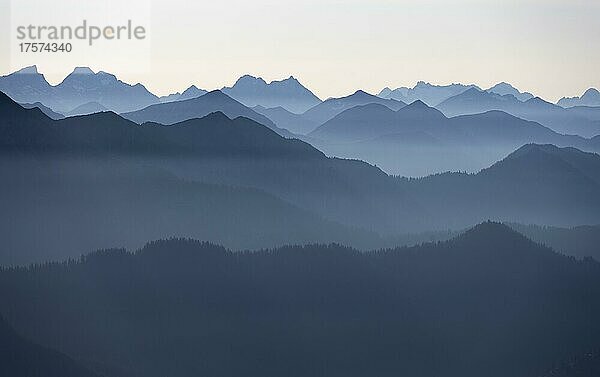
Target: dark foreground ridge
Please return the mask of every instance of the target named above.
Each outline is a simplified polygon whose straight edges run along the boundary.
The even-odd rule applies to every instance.
[[[600,265],[592,260],[579,261],[553,252],[498,223],[484,223],[449,241],[366,253],[333,244],[284,247],[254,252],[232,252],[214,244],[182,239],[152,242],[134,254],[121,250],[99,251],[74,262],[8,270],[0,272],[0,294],[3,298],[2,315],[24,335],[67,354],[100,371],[120,370],[126,376],[363,376],[417,375],[422,376],[540,376],[564,361],[597,348],[600,331]]]

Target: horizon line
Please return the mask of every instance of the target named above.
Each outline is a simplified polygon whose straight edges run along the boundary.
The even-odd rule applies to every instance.
[[[414,89],[418,84],[422,83],[436,87],[445,87],[454,85],[475,86],[482,91],[487,91],[499,84],[507,84],[518,90],[521,93],[530,93],[535,98],[539,98],[550,103],[557,104],[561,99],[568,98],[580,98],[586,92],[591,89],[600,90],[592,84],[584,89],[582,93],[574,96],[564,95],[556,101],[548,100],[532,91],[521,89],[507,80],[501,80],[490,86],[482,85],[475,82],[463,82],[459,81],[445,82],[434,82],[421,79],[414,82],[414,86],[399,86],[387,85],[383,87],[376,92],[371,92],[361,87],[357,87],[344,94],[337,94],[337,96],[319,96],[310,86],[298,78],[299,76],[295,74],[283,75],[285,77],[276,79],[266,80],[263,76],[250,73],[246,73],[239,76],[231,86],[225,85],[220,87],[212,88],[205,87],[195,82],[188,83],[182,90],[181,88],[174,91],[155,91],[148,88],[148,82],[130,82],[120,78],[117,74],[101,69],[95,70],[88,66],[74,65],[72,70],[55,83],[51,80],[48,80],[45,74],[39,71],[37,64],[31,64],[15,70],[6,72],[0,73],[0,77],[4,77],[12,75],[29,68],[35,68],[35,72],[29,73],[25,72],[21,74],[38,74],[43,76],[45,81],[51,86],[55,87],[61,84],[69,75],[73,74],[79,69],[89,69],[93,74],[104,73],[114,76],[118,80],[130,86],[141,85],[152,94],[159,98],[168,96],[173,94],[182,93],[187,89],[194,86],[199,89],[209,92],[233,87],[241,77],[248,76],[258,80],[264,81],[267,85],[292,79],[296,80],[305,88],[315,95],[319,100],[323,101],[333,98],[341,98],[349,96],[359,91],[363,91],[374,96],[378,96],[383,90],[388,89],[392,91],[403,88],[410,89]]]

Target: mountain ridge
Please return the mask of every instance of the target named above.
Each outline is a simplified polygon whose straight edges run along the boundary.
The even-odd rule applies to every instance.
[[[596,107],[600,106],[600,92],[595,88],[589,88],[579,97],[564,97],[559,100],[557,104],[560,106],[567,108],[577,106],[587,106]]]
[[[534,95],[528,92],[521,92],[516,88],[510,84],[506,82],[501,82],[486,90],[488,92],[497,93],[495,94],[504,95],[508,94],[512,95],[520,101],[523,102],[535,97]]]
[[[95,72],[88,67],[77,67],[58,84],[53,86],[48,83],[43,75],[39,73],[36,66],[32,66],[0,77],[0,90],[10,96],[18,102],[40,102],[53,110],[61,113],[70,111],[77,107],[89,102],[99,102],[105,107],[118,112],[130,111],[134,109],[138,109],[158,102],[158,97],[151,93],[140,83],[132,85],[117,79],[115,75],[103,71]]]
[[[358,90],[350,95],[338,98],[330,98],[315,106],[306,111],[302,116],[317,124],[322,124],[331,119],[342,112],[358,105],[364,105],[372,103],[376,103],[381,104],[393,110],[397,110],[407,105],[403,102],[391,99],[383,99],[361,90]]]
[[[578,261],[555,252],[496,222],[485,222],[448,241],[366,252],[334,244],[291,246],[248,252],[234,252],[213,243],[177,238],[152,242],[132,253],[119,248],[95,252],[73,262],[20,268],[11,273],[0,272],[0,292],[10,307],[16,328],[30,331],[44,317],[56,324],[36,330],[35,338],[54,346],[60,341],[65,350],[93,363],[101,349],[104,363],[116,368],[126,365],[134,373],[155,377],[174,371],[173,361],[176,357],[178,375],[243,374],[277,376],[292,367],[309,376],[318,374],[354,376],[377,375],[436,375],[441,370],[450,375],[470,377],[527,375],[550,369],[555,362],[592,348],[600,327],[595,319],[600,314],[600,264],[590,260]],[[160,333],[160,340],[140,355],[135,344],[147,344]],[[31,294],[40,298],[33,307],[27,300]],[[198,353],[206,356],[205,362],[198,364]],[[72,321],[59,321],[67,315]],[[222,362],[234,358],[238,363]],[[318,320],[306,319],[308,313]]]
[[[435,107],[450,117],[462,115],[481,113],[491,110],[500,110],[525,120],[535,121],[559,133],[573,135],[578,135],[589,138],[600,134],[600,110],[591,109],[587,116],[582,116],[577,109],[566,109],[537,97],[533,97],[523,102],[510,94],[502,95],[474,89],[470,89],[460,94],[450,98]]]
[[[383,98],[392,98],[406,103],[410,103],[416,100],[420,100],[430,106],[435,106],[444,100],[450,97],[460,93],[470,88],[479,88],[473,84],[467,85],[456,83],[448,85],[434,85],[420,80],[413,88],[403,87],[397,88],[393,90],[389,88],[385,88],[377,95]]]
[[[275,131],[281,135],[287,137],[294,137],[289,132],[276,126],[271,120],[238,102],[219,90],[215,90],[198,97],[185,100],[151,105],[143,109],[133,112],[120,114],[125,118],[134,121],[139,124],[146,122],[154,122],[168,125],[195,118],[200,118],[210,113],[219,111],[231,118],[243,116],[253,120]]]
[[[221,89],[222,92],[237,100],[248,107],[262,106],[266,108],[281,107],[295,114],[299,114],[316,105],[322,101],[315,94],[301,84],[297,79],[292,76],[286,79],[280,80],[275,80],[268,83],[260,77],[256,77],[249,75],[242,75],[235,83],[232,87],[225,87]]]

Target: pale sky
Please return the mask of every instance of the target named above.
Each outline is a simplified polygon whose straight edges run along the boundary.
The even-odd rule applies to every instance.
[[[473,83],[486,88],[500,81],[506,81],[553,102],[563,96],[579,95],[587,88],[600,86],[600,0],[433,0],[429,1],[355,0],[348,1],[308,0],[250,1],[236,0],[192,1],[150,1],[0,0],[1,49],[0,73],[5,74],[27,64],[36,64],[49,81],[56,84],[77,65],[114,73],[124,81],[141,83],[159,95],[182,90],[192,84],[209,90],[231,85],[245,73],[263,77],[267,81],[294,76],[322,98],[346,95],[360,88],[375,94],[384,87],[413,86],[419,79],[440,85],[454,82]],[[89,49],[75,45],[77,52],[69,54],[24,54],[17,51],[16,26],[27,23],[48,24],[62,23],[77,24],[84,18],[102,24],[120,23],[129,19],[148,28],[148,39],[121,44],[103,41]]]

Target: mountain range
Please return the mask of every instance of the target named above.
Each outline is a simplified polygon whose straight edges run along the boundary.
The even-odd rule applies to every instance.
[[[406,105],[405,103],[391,99],[383,99],[360,90],[353,94],[345,97],[337,98],[330,98],[320,103],[301,114],[295,114],[281,107],[271,108],[266,108],[262,106],[257,106],[253,108],[256,112],[263,114],[276,124],[278,127],[287,129],[297,135],[307,135],[323,123],[343,112],[354,107],[369,104],[378,104],[396,110]],[[309,138],[303,137],[308,142]]]
[[[78,246],[99,247],[108,239],[121,240],[122,244],[135,246],[144,239],[175,235],[212,235],[211,239],[231,246],[252,245],[259,247],[273,246],[284,240],[333,239],[342,234],[353,245],[383,245],[396,235],[433,230],[462,229],[489,217],[513,222],[568,226],[600,223],[600,189],[597,181],[598,155],[567,148],[549,152],[549,146],[528,145],[478,175],[453,173],[412,180],[389,176],[377,168],[360,161],[329,158],[310,145],[298,140],[284,138],[261,124],[244,117],[230,119],[220,112],[168,126],[155,123],[135,124],[113,113],[101,113],[53,121],[36,108],[24,109],[4,95],[0,104],[0,116],[3,120],[0,150],[4,156],[13,156],[0,164],[2,180],[14,183],[3,188],[1,205],[5,213],[12,213],[1,228],[13,254],[3,256],[8,260],[27,256],[27,250],[40,250],[33,242],[44,240],[45,250],[61,250],[69,239],[71,252]],[[445,119],[441,113],[422,104],[414,103],[407,107],[406,113],[419,108],[427,110],[432,118]],[[236,212],[245,207],[244,198],[271,210]],[[223,226],[232,216],[239,218],[235,232],[227,232]],[[18,229],[36,229],[36,237],[27,236]],[[287,211],[290,217],[286,222],[278,221]],[[90,219],[83,213],[100,212]],[[117,214],[120,221],[108,220]],[[511,116],[497,113],[501,119]],[[157,218],[152,212],[164,214]],[[284,224],[298,224],[290,228]]]
[[[407,194],[422,204],[425,211],[435,211],[438,221],[451,229],[458,229],[462,226],[491,218],[509,222],[517,222],[525,224],[542,224],[569,227],[585,224],[597,224],[600,211],[600,203],[598,199],[600,192],[600,155],[581,151],[574,148],[561,148],[551,145],[528,144],[520,148],[502,160],[476,174],[454,173],[439,174],[419,179],[404,179]]]
[[[86,115],[96,113],[110,111],[106,107],[101,104],[97,102],[90,102],[83,104],[64,114],[68,117],[82,115]]]
[[[435,106],[446,99],[459,94],[471,88],[475,88],[480,89],[474,85],[453,84],[442,86],[430,84],[420,80],[413,88],[402,87],[392,90],[389,88],[384,88],[378,95],[379,97],[393,99],[406,103],[410,103],[419,100],[430,106]]]
[[[263,115],[270,119],[277,127],[286,129],[295,134],[300,135],[306,135],[315,129],[320,125],[316,122],[308,119],[301,114],[296,114],[289,111],[280,106],[273,108],[267,108],[260,106],[256,106],[251,108],[258,113]]]
[[[410,176],[421,176],[451,170],[461,170],[475,172],[490,165],[522,145],[529,143],[550,143],[559,146],[574,146],[580,149],[591,151],[600,151],[600,144],[596,141],[577,136],[561,135],[537,123],[524,120],[500,111],[490,111],[483,113],[448,118],[438,110],[418,100],[403,108],[394,111],[382,105],[372,104],[354,107],[343,112],[326,122],[308,135],[306,139],[329,155],[347,158],[357,158],[377,165],[389,173]]]
[[[62,118],[66,117],[62,114],[60,114],[45,106],[41,103],[39,102],[35,102],[37,103],[21,103],[20,105],[24,108],[28,109],[37,108],[43,112],[46,116],[54,120],[64,119]]]
[[[452,116],[481,113],[492,110],[500,110],[526,120],[535,121],[560,133],[592,137],[600,134],[600,108],[588,110],[587,116],[582,116],[577,109],[566,109],[543,100],[537,97],[521,102],[511,94],[503,95],[474,89],[470,89],[460,94],[450,98],[435,107],[448,116]]]
[[[596,107],[600,106],[600,92],[594,88],[590,88],[584,92],[584,94],[580,97],[569,97],[571,98],[564,97],[558,101],[558,105],[566,108],[570,107],[579,106],[585,106]]]
[[[436,85],[420,81],[412,88],[402,87],[392,90],[389,88],[385,88],[377,95],[383,98],[393,98],[404,102],[409,103],[419,100],[425,103],[429,106],[435,106],[450,98],[458,95],[470,89],[482,90],[478,86],[473,84],[467,85],[462,84]],[[486,92],[493,93],[500,95],[511,95],[520,101],[524,102],[534,97],[531,93],[525,92],[520,92],[517,88],[505,82],[501,82],[486,90]]]
[[[20,109],[7,96],[0,97],[0,113],[11,112],[13,119],[4,115],[3,140],[0,149],[3,153],[14,152],[23,152],[41,154],[76,155],[80,153],[108,154],[112,156],[123,156],[160,154],[182,156],[224,157],[241,155],[248,157],[275,157],[283,159],[293,158],[298,155],[304,158],[322,158],[322,153],[307,144],[296,139],[284,139],[268,128],[247,118],[238,117],[232,120],[220,112],[211,113],[199,119],[192,119],[169,126],[148,122],[138,125],[111,112],[98,113],[86,116],[72,117],[54,121],[46,117],[41,111]],[[23,121],[28,124],[23,127]]]
[[[261,106],[268,108],[281,107],[293,113],[297,114],[302,113],[320,103],[321,100],[292,76],[284,80],[267,83],[261,78],[254,77],[249,75],[244,75],[238,79],[232,87],[223,87],[222,92],[226,94],[249,107]]]
[[[534,97],[534,95],[528,92],[521,92],[516,88],[509,84],[505,82],[501,82],[486,90],[488,92],[497,94],[502,96],[507,95],[511,95],[520,101],[524,102]]]
[[[173,102],[178,101],[190,99],[198,97],[208,93],[206,90],[197,88],[195,85],[192,85],[181,93],[177,92],[169,95],[160,97],[159,99],[161,103]]]
[[[120,248],[89,253],[76,261],[39,265],[0,272],[1,313],[20,334],[84,362],[84,366],[106,376],[168,376],[183,377],[203,375],[238,376],[322,375],[326,376],[407,375],[480,377],[541,376],[575,356],[587,354],[598,346],[600,306],[600,265],[591,259],[581,261],[555,253],[503,225],[487,221],[450,240],[410,247],[364,252],[337,245],[290,246],[253,252],[233,252],[215,244],[183,239],[155,241],[132,253]]]
[[[267,247],[289,242],[306,242],[310,240],[343,241],[358,245],[381,244],[380,236],[368,231],[348,228],[349,224],[363,224],[374,219],[396,225],[399,217],[383,205],[385,198],[394,198],[394,205],[409,209],[398,189],[384,173],[363,163],[326,158],[322,153],[304,142],[282,138],[270,129],[247,118],[229,119],[220,112],[170,126],[148,123],[140,126],[113,113],[101,113],[52,121],[38,109],[24,109],[4,95],[0,102],[1,134],[0,153],[3,157],[0,166],[2,180],[13,184],[2,186],[0,209],[14,215],[3,217],[2,233],[8,246],[1,255],[3,264],[45,260],[50,254],[69,255],[82,247],[104,247],[112,239],[133,247],[148,239],[172,235],[191,235],[224,243],[232,247]],[[379,203],[364,203],[362,199],[368,192],[380,195]],[[26,236],[24,229],[30,229],[36,236]],[[344,226],[334,219],[346,220]]]
[[[387,107],[393,110],[397,110],[407,105],[406,103],[392,99],[384,99],[365,92],[360,89],[351,95],[339,98],[330,98],[308,110],[302,114],[303,117],[316,124],[322,124],[332,118],[344,111],[359,105],[374,104],[379,104]]]
[[[78,67],[61,82],[55,86],[50,85],[38,71],[36,66],[32,66],[0,78],[0,90],[16,101],[28,103],[39,102],[57,112],[67,113],[82,105],[92,102],[98,103],[107,108],[117,112],[124,112],[142,108],[158,102],[158,97],[151,93],[142,84],[130,85],[119,80],[114,75],[101,71],[96,73],[86,67]]]
[[[491,111],[478,114],[448,118],[441,112],[418,100],[398,110],[394,111],[384,106],[376,104],[370,104],[349,109],[323,124],[308,135],[314,138],[339,142],[354,142],[386,137],[386,135],[419,133],[426,134],[434,139],[448,143],[482,143],[488,145],[500,144],[506,142],[522,145],[532,141],[554,143],[565,145],[575,144],[580,147],[585,147],[590,141],[580,137],[561,135],[537,123],[524,120],[500,111]]]
[[[600,250],[597,245],[600,244],[600,225],[584,225],[566,228],[548,226],[516,224],[512,223],[508,226],[536,242],[546,245],[561,253],[574,256],[580,258],[592,257],[597,260],[600,260]]]
[[[247,107],[218,90],[215,90],[199,97],[185,100],[152,105],[138,111],[121,114],[125,118],[140,124],[147,122],[154,122],[169,125],[187,120],[203,117],[214,112],[221,112],[230,118],[234,118],[242,116],[255,121],[274,130],[283,136],[292,136],[287,130],[278,128],[273,122],[264,116]]]
[[[379,103],[396,110],[404,104],[419,100],[431,106],[435,106],[449,116],[472,114],[493,110],[501,110],[521,118],[538,122],[560,133],[592,137],[600,134],[600,107],[597,101],[600,97],[596,89],[588,89],[581,98],[562,98],[559,106],[545,101],[526,92],[521,92],[508,83],[502,82],[484,91],[475,85],[454,84],[443,86],[434,85],[420,81],[413,88],[383,89],[377,98],[360,90],[350,96],[327,99],[324,103],[292,76],[287,79],[268,83],[261,79],[245,74],[231,87],[225,87],[220,90],[237,101],[263,115],[279,128],[287,129],[293,134],[306,134],[341,112],[355,106],[373,103]],[[0,90],[19,103],[30,104],[39,103],[55,114],[70,116],[87,114],[106,110],[122,113],[133,112],[155,104],[183,101],[200,97],[208,92],[193,85],[181,93],[176,93],[159,98],[140,84],[131,85],[118,80],[114,75],[101,71],[96,73],[87,67],[78,67],[59,84],[55,86],[49,84],[34,65],[0,78]],[[380,98],[390,100],[383,103]]]
[[[328,377],[401,376],[484,377],[597,377],[600,370],[600,106],[600,93],[592,87],[580,97],[564,98],[555,105],[502,81],[488,89],[457,83],[439,86],[421,81],[412,88],[383,89],[377,96],[359,90],[348,96],[322,100],[293,77],[268,83],[260,77],[243,75],[230,87],[209,91],[191,85],[184,91],[158,97],[140,84],[131,85],[108,73],[79,66],[58,85],[50,85],[34,65],[0,78],[0,310],[0,377],[191,377],[195,376]]]

